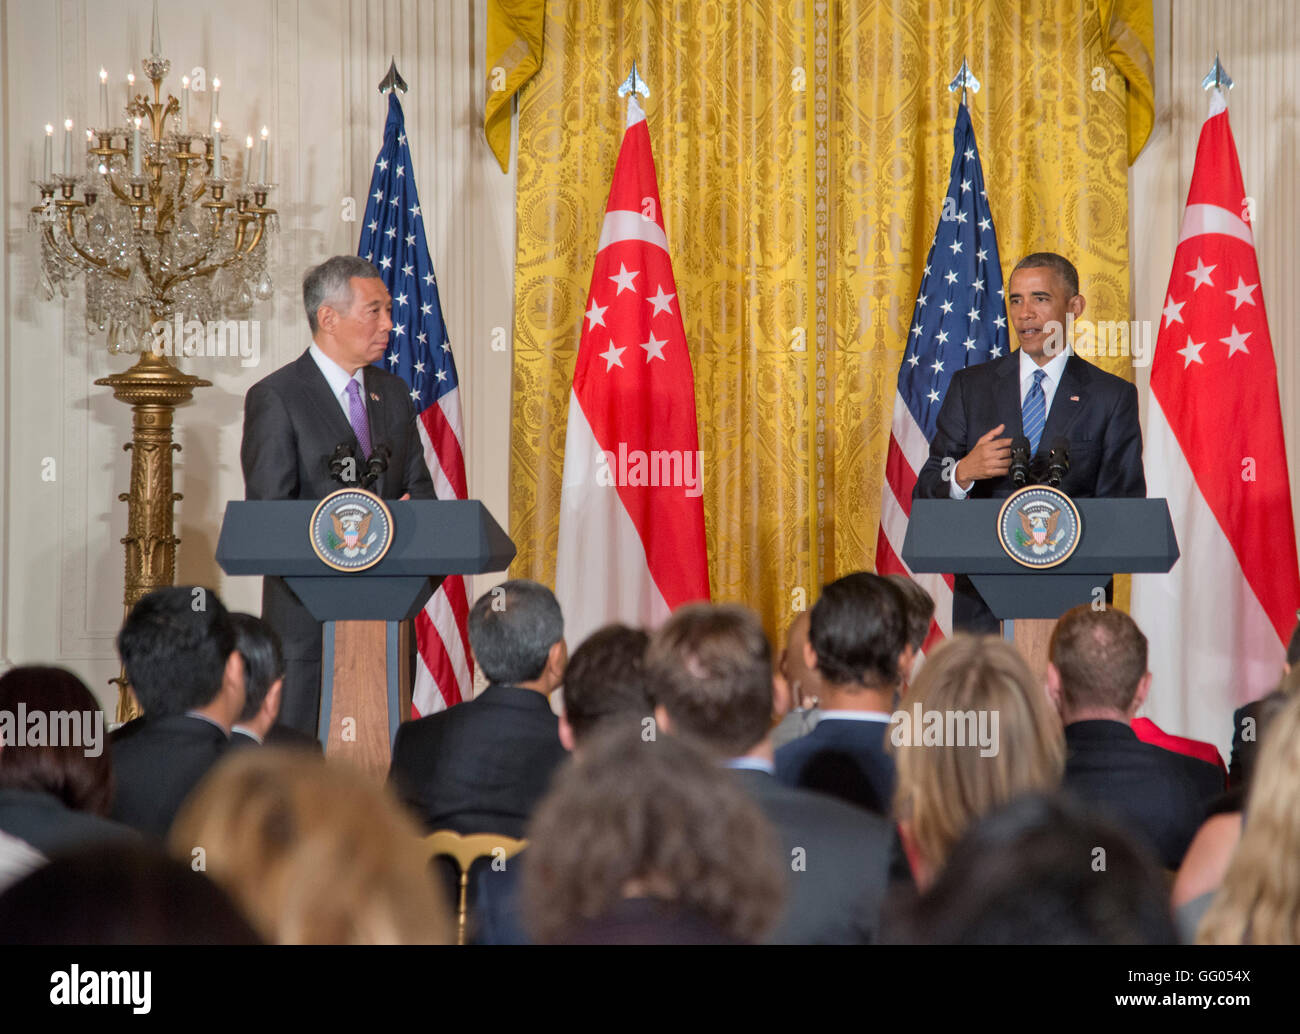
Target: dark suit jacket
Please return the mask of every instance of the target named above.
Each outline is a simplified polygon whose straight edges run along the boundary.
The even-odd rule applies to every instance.
[[[1129,726],[1119,721],[1093,720],[1069,723],[1065,728],[1066,762],[1063,787],[1081,802],[1106,814],[1150,847],[1168,869],[1178,868],[1195,833],[1206,816],[1209,802],[1222,791],[1222,775],[1214,765],[1141,742]]]
[[[241,459],[247,500],[320,499],[344,486],[330,477],[329,459],[338,443],[351,443],[360,465],[364,463],[354,431],[309,350],[296,359],[255,384],[246,394]],[[370,489],[382,498],[397,499],[408,492],[413,499],[433,499],[435,492],[415,423],[415,412],[404,380],[370,365],[364,371],[367,417],[372,445],[385,444],[392,450],[387,470]],[[267,576],[263,583],[262,616],[275,628],[282,641],[287,666],[282,721],[308,734],[315,733],[315,705],[319,699],[321,628],[282,579]]]
[[[419,815],[428,830],[450,829],[463,834],[488,832],[520,838],[535,806],[545,793],[554,770],[568,757],[558,737],[558,721],[545,697],[529,689],[493,684],[471,701],[399,726],[395,740],[389,778],[401,798]]]
[[[118,729],[110,737],[117,791],[110,817],[135,829],[161,837],[166,835],[178,810],[194,788],[228,749],[229,739],[221,729],[202,719],[183,714],[157,718],[139,718]]]
[[[882,816],[891,814],[895,777],[894,759],[886,752],[885,741],[889,726],[884,722],[823,717],[811,731],[776,751],[775,757],[777,777],[784,785],[822,792]]]
[[[26,842],[48,857],[60,852],[107,843],[138,840],[138,835],[129,827],[94,814],[69,808],[53,794],[41,791],[20,789],[0,789],[0,830]]]
[[[1031,459],[1031,477],[1045,476],[1047,457],[1055,438],[1064,436],[1070,443],[1070,468],[1060,487],[1072,497],[1142,497],[1146,494],[1136,387],[1073,354],[1068,360],[1056,390],[1036,455]],[[1006,356],[960,370],[952,378],[939,415],[927,462],[918,476],[914,498],[949,499],[949,481],[943,477],[945,459],[959,460],[968,454],[980,437],[1001,423],[1007,425],[1001,436],[1014,438],[1023,434],[1020,394],[1020,358],[1018,349]],[[1009,476],[974,481],[969,498],[1000,498],[1011,494],[1016,488]]]
[[[864,944],[874,942],[889,880],[893,828],[882,818],[818,793],[787,787],[767,772],[737,768],[735,774],[751,797],[759,804],[780,839],[783,867],[788,874],[786,903],[780,922],[767,939],[774,944]]]
[[[323,748],[318,740],[290,727],[277,724],[271,727],[261,745],[255,738],[238,729],[232,731],[230,742],[231,749],[261,746],[303,749],[318,755],[323,754]]]

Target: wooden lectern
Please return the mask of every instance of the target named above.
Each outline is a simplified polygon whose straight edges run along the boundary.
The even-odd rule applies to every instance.
[[[409,620],[419,613],[444,577],[504,571],[515,556],[515,546],[480,501],[387,500],[393,523],[392,543],[381,561],[364,571],[344,572],[329,567],[314,553],[308,529],[318,501],[317,500],[228,502],[216,553],[218,563],[228,575],[280,575],[314,618],[323,623],[322,682],[319,736],[328,756],[345,758],[382,778],[387,772],[397,726],[410,715]]]
[[[1051,630],[1056,620],[1071,607],[1095,601],[1115,573],[1166,573],[1178,559],[1180,553],[1165,499],[1110,498],[1073,500],[1082,520],[1079,543],[1072,555],[1058,566],[1044,570],[1030,570],[1007,555],[997,537],[997,522],[1005,499],[914,500],[901,555],[913,572],[967,574],[995,616],[1003,622],[1004,636],[1014,641],[1036,676],[1045,676]]]

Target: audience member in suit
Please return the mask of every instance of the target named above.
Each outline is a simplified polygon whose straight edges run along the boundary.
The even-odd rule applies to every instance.
[[[107,748],[104,717],[95,698],[77,676],[58,667],[15,667],[0,677],[0,787],[0,830],[24,841],[45,856],[101,842],[136,838],[132,830],[107,818],[113,794],[112,758]],[[16,717],[22,712],[28,719],[21,744],[16,741],[18,729],[6,730],[4,716]],[[39,743],[31,744],[32,715],[42,715]],[[72,722],[55,720],[54,715],[71,716]]]
[[[1300,944],[1300,868],[1294,861],[1300,854],[1300,826],[1295,817],[1300,814],[1300,696],[1291,695],[1263,738],[1260,757],[1250,790],[1240,839],[1220,888],[1198,928],[1196,940],[1200,944]]]
[[[786,683],[792,704],[791,709],[772,730],[772,747],[776,750],[805,735],[815,727],[821,716],[820,701],[821,680],[815,669],[810,667],[805,658],[805,646],[808,640],[809,611],[803,610],[797,613],[788,630],[785,644],[778,661],[778,671]]]
[[[181,803],[228,748],[230,729],[244,708],[244,672],[230,615],[215,592],[198,586],[177,586],[152,591],[135,604],[118,635],[117,645],[128,680],[144,715],[117,730],[110,739],[117,786],[111,817],[144,832],[164,837]]]
[[[1249,780],[1249,768],[1254,762],[1260,737],[1259,716],[1261,701],[1257,700],[1248,703],[1235,711],[1233,718],[1233,733],[1229,769],[1229,787],[1245,786]],[[1300,662],[1300,621],[1298,621],[1289,640],[1283,670],[1284,676],[1289,676]]]
[[[14,884],[0,898],[0,945],[113,946],[256,945],[262,942],[231,899],[201,871],[195,871],[188,856],[182,861],[168,857],[158,845],[141,839],[97,844],[59,856]]]
[[[340,475],[355,487],[382,445],[388,450],[387,467],[369,489],[383,499],[433,499],[436,493],[424,456],[409,386],[399,377],[375,365],[390,347],[392,301],[376,267],[355,255],[335,256],[306,272],[303,282],[303,302],[313,342],[300,357],[251,386],[245,399],[241,462],[247,500],[318,500],[346,485],[331,472],[330,459],[339,444],[352,448],[357,467]],[[287,660],[280,723],[317,737],[321,680],[322,628],[280,577],[266,577],[263,586],[262,614],[279,633]],[[367,455],[355,429],[364,426],[371,452]],[[362,411],[353,423],[353,407]]]
[[[566,757],[548,698],[561,682],[567,658],[560,607],[550,590],[532,581],[510,580],[477,599],[468,618],[468,632],[475,661],[491,684],[473,700],[398,726],[389,777],[400,797],[414,810],[427,830],[449,829],[464,834],[488,832],[520,837],[554,770]]]
[[[46,863],[46,858],[25,841],[0,830],[0,901],[6,889]]]
[[[623,944],[722,944],[760,942],[773,927],[782,909],[783,865],[771,829],[759,808],[715,758],[686,737],[643,732],[641,725],[615,723],[583,744],[581,756],[561,770],[529,826],[529,844],[521,888],[526,928],[536,943]]]
[[[1134,717],[1130,724],[1135,734],[1143,742],[1200,760],[1212,765],[1219,771],[1222,784],[1226,786],[1227,778],[1227,768],[1218,749],[1214,744],[1168,733],[1147,717]]]
[[[1258,767],[1255,763],[1257,756],[1253,751],[1247,773],[1251,781],[1231,788],[1212,802],[1209,815],[1198,830],[1188,849],[1173,885],[1171,898],[1185,943],[1193,943],[1197,926],[1222,883],[1241,839],[1247,801]],[[1259,700],[1255,713],[1258,740],[1262,743],[1269,734],[1274,722],[1296,693],[1300,669],[1293,669],[1284,679],[1281,687]]]
[[[244,663],[245,679],[245,707],[232,729],[230,747],[267,745],[302,748],[318,754],[324,753],[319,740],[292,727],[277,723],[284,680],[285,665],[278,635],[267,621],[250,614],[235,612],[230,615],[236,632],[236,647]]]
[[[1024,794],[973,824],[954,846],[948,861],[928,891],[905,913],[890,917],[885,938],[892,943],[943,945],[1174,944],[1177,939],[1168,904],[1166,879],[1153,855],[1122,830],[1091,813],[1065,795]],[[1105,879],[1094,868],[1099,851],[1105,852]]]
[[[881,815],[888,815],[894,787],[894,764],[885,747],[886,732],[904,670],[909,667],[914,653],[907,641],[906,604],[898,587],[882,576],[861,572],[847,575],[827,585],[810,613],[809,638],[804,650],[806,665],[818,673],[821,717],[813,731],[781,748],[775,755],[776,774],[784,784],[825,792]]]
[[[620,724],[641,727],[651,718],[654,709],[645,672],[645,653],[649,638],[645,631],[614,623],[593,632],[569,658],[561,691],[563,710],[559,719],[559,741],[577,758],[594,732]],[[500,864],[479,864],[471,876],[475,893],[471,911],[475,928],[474,941],[486,944],[529,944],[520,913],[518,891],[523,864],[528,853],[526,849]]]
[[[1198,827],[1206,816],[1208,802],[1224,789],[1219,770],[1205,762],[1141,742],[1129,724],[1146,699],[1152,678],[1147,669],[1147,640],[1130,616],[1112,606],[1097,610],[1086,604],[1065,612],[1053,630],[1047,675],[1048,693],[1062,716],[1067,752],[1064,786],[1080,800],[1107,813],[1150,846],[1167,868],[1177,869]]]
[[[888,737],[897,762],[897,787],[894,804],[901,838],[919,888],[926,890],[952,854],[955,844],[975,821],[1023,793],[1055,791],[1060,785],[1064,752],[1061,728],[1048,700],[1018,651],[1009,643],[994,638],[958,636],[938,647],[928,658],[904,698]]]
[[[653,636],[646,660],[659,725],[666,733],[686,735],[712,749],[734,773],[740,785],[758,803],[778,834],[780,859],[787,872],[786,908],[770,939],[779,943],[869,943],[874,940],[889,879],[894,832],[884,819],[825,795],[783,785],[775,778],[770,732],[771,715],[788,709],[789,696],[783,680],[774,680],[769,645],[756,614],[743,606],[698,604],[679,608]]]
[[[388,791],[364,773],[297,750],[270,748],[236,751],[206,778],[177,816],[168,840],[173,857],[189,863],[201,847],[208,875],[232,897],[268,944],[448,944],[453,936],[450,915],[429,875],[428,858],[417,825]]]

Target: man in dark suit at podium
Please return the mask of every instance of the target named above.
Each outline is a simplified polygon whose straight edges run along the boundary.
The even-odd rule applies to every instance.
[[[1061,438],[1068,442],[1069,466],[1059,487],[1071,497],[1144,497],[1146,493],[1136,386],[1091,364],[1074,353],[1066,332],[1067,316],[1079,317],[1086,307],[1074,265],[1055,253],[1034,253],[1019,261],[1005,291],[1008,313],[1021,347],[1012,353],[955,372],[938,416],[929,456],[918,477],[913,498],[937,499],[1002,498],[1017,490],[1010,473],[1012,442],[1023,434],[1030,442],[1029,484],[1046,478],[1051,450]],[[963,631],[997,633],[999,624],[965,575],[958,575],[954,587],[953,624]]]
[[[385,355],[392,326],[391,299],[376,267],[357,256],[336,256],[309,270],[303,280],[304,302],[313,342],[298,359],[256,383],[246,394],[241,461],[248,500],[319,499],[349,484],[358,487],[368,467],[385,467],[369,490],[386,499],[433,499],[436,493],[425,461],[408,388],[403,379],[371,365]],[[281,638],[286,664],[280,722],[313,737],[317,736],[321,678],[322,629],[281,578],[264,579],[262,613]],[[331,459],[340,445],[352,451],[353,463],[345,463],[341,474],[331,473]]]

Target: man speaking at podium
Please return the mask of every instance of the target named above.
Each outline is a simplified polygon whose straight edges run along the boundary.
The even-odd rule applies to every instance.
[[[918,477],[913,498],[941,499],[1008,497],[1018,487],[1012,476],[1012,460],[1028,458],[1026,484],[1046,480],[1051,466],[1060,474],[1059,488],[1072,497],[1144,497],[1146,493],[1136,386],[1091,364],[1074,353],[1066,334],[1067,315],[1078,318],[1086,307],[1074,265],[1056,253],[1034,253],[1022,259],[1013,270],[1006,291],[1007,310],[1020,345],[1018,351],[955,372],[942,404],[928,458]],[[957,575],[954,586],[953,627],[959,631],[997,634],[999,624],[965,575]]]
[[[382,357],[389,344],[391,299],[377,269],[363,258],[338,255],[309,270],[303,280],[303,298],[313,342],[298,359],[257,382],[246,394],[241,460],[247,500],[320,499],[343,487],[365,487],[385,499],[436,498],[406,384],[401,378],[371,365]],[[280,722],[316,737],[321,685],[322,629],[281,578],[264,579],[262,615],[281,636],[286,662]],[[365,485],[366,473],[376,475],[372,485]]]

